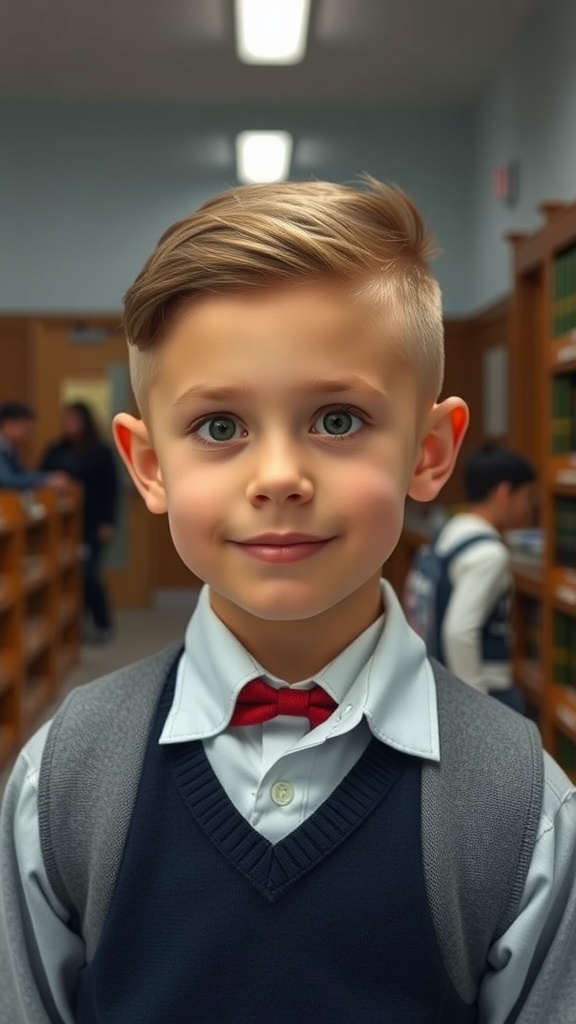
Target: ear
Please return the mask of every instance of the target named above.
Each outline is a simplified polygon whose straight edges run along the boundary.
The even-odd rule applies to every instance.
[[[427,502],[434,499],[451,476],[469,421],[469,409],[461,398],[451,397],[433,406],[428,416],[420,446],[420,455],[412,477],[408,491],[409,496],[418,501]]]
[[[147,429],[143,421],[127,413],[118,413],[113,420],[113,434],[118,451],[134,483],[144,500],[149,511],[155,514],[164,514],[167,510],[167,502],[158,460]]]

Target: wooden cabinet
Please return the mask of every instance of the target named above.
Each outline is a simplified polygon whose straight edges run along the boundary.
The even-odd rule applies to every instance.
[[[539,723],[546,747],[572,778],[576,781],[576,204],[548,203],[539,208],[545,223],[532,234],[511,236],[514,260],[510,374],[511,444],[523,451],[539,468],[541,499],[541,516],[545,539],[542,569],[517,568],[514,624],[516,635],[515,675]]]
[[[33,728],[40,714],[58,698],[60,684],[66,673],[79,658],[82,611],[81,536],[81,496],[77,489],[60,496],[49,490],[41,489],[32,492],[0,491],[0,768],[10,759]]]

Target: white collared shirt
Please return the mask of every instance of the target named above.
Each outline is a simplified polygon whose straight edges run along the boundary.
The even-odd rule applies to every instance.
[[[257,830],[276,841],[292,830],[326,799],[364,750],[371,735],[401,751],[434,760],[440,760],[435,684],[424,646],[408,626],[392,589],[382,582],[386,614],[313,678],[296,685],[321,684],[340,704],[326,722],[310,732],[305,721],[281,716],[259,726],[227,728],[237,693],[253,675],[262,675],[275,685],[286,685],[269,677],[212,612],[205,589],[186,631],[186,651],[179,663],[175,695],[159,742],[166,743],[202,738],[211,765],[233,802]],[[516,920],[490,950],[490,967],[480,987],[478,1024],[504,1024],[520,994],[529,971],[537,974],[569,902],[576,902],[576,792],[555,763],[546,756],[544,803],[533,856]],[[63,1024],[74,1024],[72,1009],[74,986],[84,958],[81,940],[66,927],[66,912],[51,890],[41,854],[37,810],[38,774],[48,726],[44,726],[23,749],[10,779],[12,816],[1,825],[10,834],[21,883],[21,926],[27,937],[30,961],[40,991],[49,990]],[[0,898],[0,941],[5,941],[11,926],[2,916]],[[574,969],[572,957],[567,957],[565,969]],[[29,1019],[23,1002],[21,1021]]]
[[[305,718],[281,716],[257,726],[227,728],[240,691],[248,681],[260,676],[276,687],[288,685],[267,673],[211,611],[208,588],[204,588],[186,632],[185,655],[179,663],[174,700],[159,741],[164,744],[202,739],[209,762],[231,800],[252,826],[272,842],[278,842],[316,811],[347,774],[367,747],[372,734],[401,751],[434,760],[439,759],[439,747],[434,678],[420,641],[407,627],[396,599],[388,600],[385,631],[382,617],[314,677],[291,685],[302,690],[320,684],[339,706],[326,722],[311,731]],[[398,660],[385,655],[392,648],[402,649],[402,669],[408,682],[398,704],[393,676],[398,670]],[[369,685],[376,662],[378,686]],[[418,713],[420,707],[429,708],[430,714]]]

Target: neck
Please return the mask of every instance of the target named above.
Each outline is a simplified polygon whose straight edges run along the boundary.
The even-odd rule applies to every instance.
[[[470,506],[468,511],[473,514],[483,519],[492,526],[499,532],[501,532],[501,527],[498,516],[494,508],[487,502],[475,504]]]
[[[383,611],[379,575],[343,602],[312,618],[287,621],[263,620],[252,615],[214,591],[210,592],[210,603],[214,612],[256,660],[271,674],[288,683],[294,683],[312,677],[329,663],[380,617]]]

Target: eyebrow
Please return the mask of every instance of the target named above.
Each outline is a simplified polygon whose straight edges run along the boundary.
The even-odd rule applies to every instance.
[[[363,393],[370,397],[383,399],[387,398],[387,394],[356,375],[350,377],[333,379],[313,378],[303,381],[298,387],[299,393],[308,394],[339,394],[352,392]],[[245,398],[251,396],[251,390],[248,383],[243,382],[235,386],[212,386],[208,384],[198,383],[192,385],[176,398],[173,404],[177,406],[183,405],[194,399],[200,399],[212,401],[225,401],[241,397]]]

